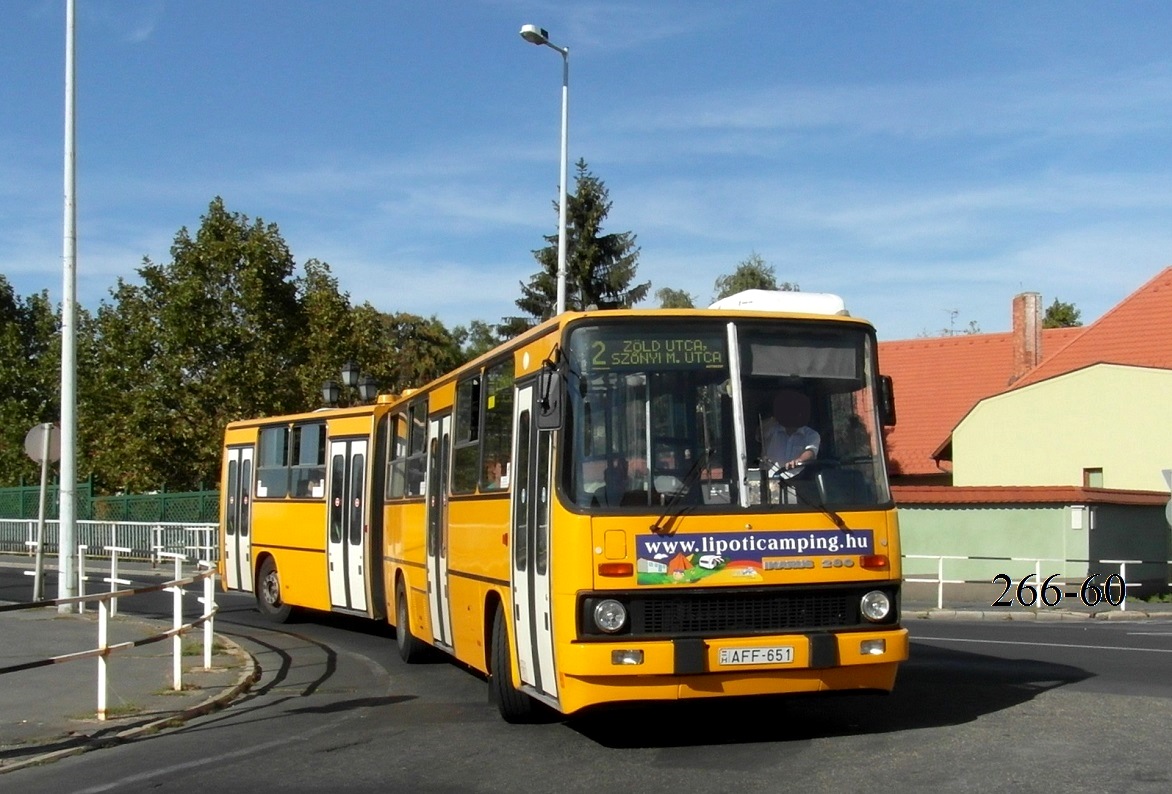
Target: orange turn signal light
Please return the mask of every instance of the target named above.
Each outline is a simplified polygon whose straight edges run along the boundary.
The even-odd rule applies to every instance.
[[[865,555],[861,557],[859,563],[862,568],[876,570],[885,570],[889,568],[889,560],[887,555]]]
[[[634,567],[632,563],[626,562],[609,562],[598,564],[598,575],[608,577],[628,577],[634,574]]]

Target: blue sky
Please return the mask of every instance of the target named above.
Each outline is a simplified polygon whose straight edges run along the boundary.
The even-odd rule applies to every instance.
[[[179,228],[196,229],[213,196],[222,196],[229,210],[277,224],[298,261],[326,260],[353,302],[440,318],[448,327],[515,314],[519,285],[538,269],[532,254],[556,228],[562,62],[557,52],[521,40],[520,25],[535,22],[570,51],[570,160],[584,159],[609,190],[612,206],[604,231],[632,231],[641,249],[638,278],[710,301],[715,280],[755,252],[801,290],[839,293],[853,312],[874,321],[882,339],[910,338],[976,323],[985,332],[1009,330],[1012,295],[1027,290],[1075,304],[1090,323],[1172,261],[1172,4],[1160,2],[787,2],[440,0],[424,3],[405,0],[77,0],[78,300],[95,310],[120,276],[133,281],[144,256],[163,264]],[[65,0],[11,0],[0,5],[0,270],[22,297],[47,288],[56,301],[61,296]]]

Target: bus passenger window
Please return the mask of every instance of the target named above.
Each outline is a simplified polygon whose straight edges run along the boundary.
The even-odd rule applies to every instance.
[[[261,429],[258,455],[256,497],[261,498],[284,498],[289,492],[288,445],[288,428],[284,426]]]
[[[486,370],[486,384],[483,409],[484,427],[482,442],[485,463],[480,487],[480,491],[501,490],[509,488],[513,418],[513,393],[514,383],[513,360],[511,356],[504,361]]]
[[[476,376],[457,383],[453,441],[454,451],[452,468],[451,489],[452,493],[469,493],[474,490],[479,479],[480,441],[479,433],[480,405],[480,377]]]
[[[326,434],[324,423],[317,422],[293,426],[291,449],[294,456],[291,469],[292,479],[292,496],[299,498],[324,499]]]
[[[386,498],[400,498],[406,495],[406,478],[409,424],[405,413],[401,413],[386,417],[391,430],[386,434],[389,446],[387,458],[386,493]]]
[[[412,405],[409,409],[410,436],[408,458],[406,466],[406,496],[422,496],[424,492],[424,485],[426,469],[426,447],[428,402],[424,400]]]

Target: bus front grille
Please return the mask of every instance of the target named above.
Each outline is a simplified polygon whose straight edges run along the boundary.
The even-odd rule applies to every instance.
[[[859,610],[859,599],[868,589],[760,590],[744,592],[721,592],[713,590],[694,590],[679,593],[631,594],[631,634],[650,636],[707,636],[781,633],[854,628],[863,623]]]

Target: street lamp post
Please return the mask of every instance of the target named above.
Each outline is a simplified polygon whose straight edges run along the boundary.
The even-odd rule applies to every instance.
[[[568,107],[569,53],[568,47],[560,47],[550,42],[547,31],[532,24],[525,24],[520,31],[521,37],[530,43],[547,46],[561,54],[563,58],[563,78],[561,107],[560,182],[557,281],[557,299],[556,310],[558,315],[565,311],[566,297],[566,257],[567,253],[566,226],[567,204],[568,150]]]
[[[378,392],[377,382],[369,375],[361,372],[359,367],[353,361],[346,361],[341,370],[341,383],[329,379],[322,383],[322,398],[327,407],[339,407],[344,401],[348,405],[354,405],[355,392],[359,403],[364,404],[374,401]]]

